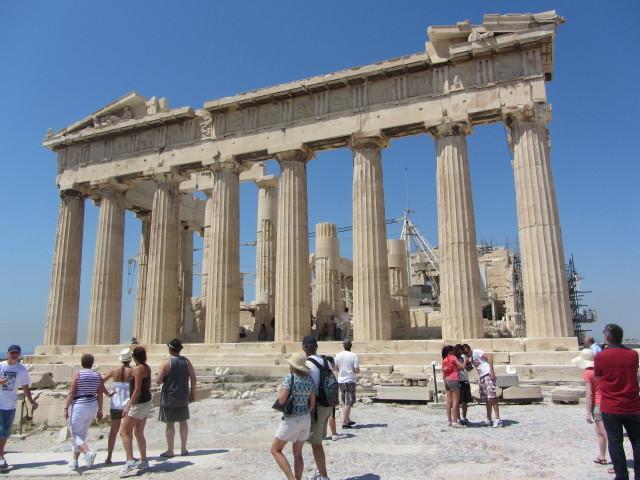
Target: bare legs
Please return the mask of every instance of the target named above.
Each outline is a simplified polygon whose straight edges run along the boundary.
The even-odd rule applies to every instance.
[[[174,456],[175,423],[176,422],[166,422],[165,434],[167,442],[167,450],[161,455],[164,456],[170,457]],[[181,454],[184,455],[188,453],[187,449],[188,429],[188,423],[187,420],[179,422],[179,429],[181,444]]]
[[[133,461],[133,443],[132,441],[134,432],[138,444],[141,460],[147,460],[146,449],[146,440],[144,436],[144,430],[146,423],[146,419],[142,420],[127,416],[121,421],[120,433],[126,454],[127,461]]]
[[[304,442],[296,442],[292,444],[292,450],[294,458],[294,465],[295,475],[291,468],[291,467],[286,457],[282,451],[288,442],[274,437],[271,448],[271,453],[276,462],[283,472],[288,480],[301,480],[304,468],[304,463],[302,453]]]
[[[108,440],[108,450],[107,457],[105,461],[106,464],[112,463],[112,457],[113,451],[115,447],[116,438],[120,428],[121,422],[120,418],[117,420],[112,420]]]
[[[606,459],[607,445],[608,444],[606,431],[604,425],[602,421],[594,421],[594,426],[597,438],[597,441],[599,450],[599,454],[598,459]]]
[[[351,420],[350,417],[351,406],[344,404],[342,407],[341,411],[342,423],[344,425],[348,425]]]
[[[460,389],[448,389],[447,392],[447,416],[449,424],[454,424],[458,422],[459,418],[460,398]]]
[[[498,419],[500,418],[498,399],[496,398],[492,398],[494,399],[487,399],[486,402],[486,406],[487,420],[490,421],[492,420],[492,407],[493,409],[493,413],[495,414],[495,418]]]

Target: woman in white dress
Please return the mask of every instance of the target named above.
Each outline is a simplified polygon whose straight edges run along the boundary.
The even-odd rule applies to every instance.
[[[113,390],[108,394],[111,398],[110,407],[110,413],[111,425],[108,440],[108,451],[105,463],[112,464],[112,455],[122,419],[122,412],[129,400],[130,396],[130,389],[129,382],[133,376],[133,369],[130,365],[132,358],[132,352],[127,348],[120,353],[119,358],[122,364],[121,366],[113,369],[103,378],[104,383],[111,379]]]

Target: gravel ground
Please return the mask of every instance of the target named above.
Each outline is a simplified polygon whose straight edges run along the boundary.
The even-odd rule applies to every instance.
[[[471,474],[474,478],[499,479],[608,479],[607,467],[591,463],[597,451],[593,427],[585,422],[584,405],[566,406],[547,404],[524,406],[502,406],[501,411],[505,428],[472,427],[464,429],[448,429],[443,410],[417,405],[376,404],[355,406],[352,416],[358,423],[346,439],[325,443],[330,477],[334,479],[369,480],[442,479]],[[209,399],[192,405],[189,446],[192,453],[189,457],[176,457],[168,461],[151,458],[151,470],[140,476],[151,478],[226,479],[284,479],[269,453],[270,443],[279,421],[278,413],[270,409],[274,394],[243,400]],[[70,456],[70,443],[59,444],[57,430],[36,433],[23,440],[11,439],[7,459],[14,467],[6,477],[57,478],[76,478],[79,474],[69,474],[64,463]],[[90,431],[89,443],[99,452],[94,468],[80,474],[116,479],[123,457],[121,447],[114,456],[117,465],[107,466],[102,463],[105,457],[107,427],[95,427]],[[150,456],[157,455],[164,449],[163,425],[153,418],[146,427]],[[484,406],[472,406],[469,413],[470,420],[481,421],[484,414]],[[305,476],[313,470],[312,450],[305,446]]]

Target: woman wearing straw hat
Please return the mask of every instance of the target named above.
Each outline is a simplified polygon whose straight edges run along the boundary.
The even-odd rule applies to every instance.
[[[130,365],[132,358],[131,350],[128,348],[122,350],[118,358],[122,364],[121,366],[110,370],[103,380],[105,383],[109,380],[113,380],[113,391],[108,394],[111,398],[110,407],[110,413],[111,425],[108,440],[108,452],[105,464],[112,464],[112,455],[122,419],[122,412],[129,400],[130,394],[129,382],[133,376],[133,369]]]
[[[309,438],[311,421],[310,413],[315,407],[315,386],[309,374],[309,369],[306,364],[306,356],[300,352],[292,355],[287,361],[290,366],[290,374],[284,377],[278,396],[278,400],[281,405],[285,405],[290,395],[293,399],[293,410],[291,414],[285,413],[275,435],[271,448],[271,453],[275,460],[286,476],[287,480],[300,480],[303,474],[304,464],[302,454],[302,450],[305,441]],[[282,452],[288,441],[292,443],[292,450],[294,457],[294,474],[286,457]]]
[[[594,373],[594,354],[593,350],[589,348],[581,349],[579,356],[572,359],[573,364],[584,371],[583,375],[586,391],[586,404],[587,414],[586,418],[587,422],[594,425],[599,451],[599,456],[593,460],[596,464],[607,465],[606,455],[607,447],[607,436],[599,406],[600,404],[600,393],[598,384],[599,382]]]

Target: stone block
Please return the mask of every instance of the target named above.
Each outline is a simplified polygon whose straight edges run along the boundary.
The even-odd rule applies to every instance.
[[[564,365],[571,365],[571,359],[577,356],[577,352],[571,351],[541,351],[537,352],[517,352],[511,353],[510,359],[512,364],[521,365],[555,365],[559,366]]]
[[[553,338],[528,338],[524,339],[524,347],[525,352],[554,351],[572,351],[577,352],[579,348],[576,337],[557,337]]]
[[[496,375],[496,386],[500,388],[506,388],[516,386],[518,385],[518,375]]]
[[[504,389],[502,397],[504,401],[525,402],[541,402],[543,399],[541,386],[536,385],[534,386],[515,386]]]
[[[50,372],[39,372],[30,374],[31,380],[31,389],[50,389],[55,387],[55,383],[53,379],[53,374]]]
[[[426,402],[430,400],[428,389],[423,387],[404,387],[382,386],[376,387],[376,399],[388,401],[422,401]]]
[[[569,394],[551,394],[551,401],[555,404],[579,404],[579,397]]]
[[[554,396],[570,396],[578,398],[586,398],[586,392],[585,388],[577,387],[569,387],[563,386],[561,387],[557,387],[551,390],[551,395],[553,399]]]

